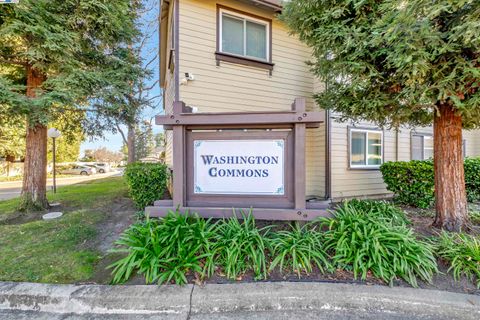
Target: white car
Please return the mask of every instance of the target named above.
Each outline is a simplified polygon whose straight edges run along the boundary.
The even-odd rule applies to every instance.
[[[105,163],[95,163],[94,165],[97,170],[97,172],[103,174],[101,173],[106,173],[111,171],[111,168],[109,164]]]
[[[68,168],[62,169],[60,171],[61,174],[65,174],[78,175],[87,176],[98,173],[96,172],[98,171],[94,168],[88,166],[76,165],[72,165],[74,166]]]

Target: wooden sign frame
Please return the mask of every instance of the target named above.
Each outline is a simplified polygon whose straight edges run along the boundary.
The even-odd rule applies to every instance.
[[[173,130],[173,185],[172,200],[159,200],[155,202],[154,206],[146,208],[146,213],[153,217],[165,216],[170,210],[189,210],[197,213],[201,216],[217,218],[229,217],[235,214],[240,215],[240,209],[248,211],[252,208],[255,218],[266,220],[311,220],[321,216],[328,216],[328,203],[306,203],[305,141],[307,128],[314,128],[324,121],[324,113],[305,111],[305,98],[297,98],[292,105],[291,111],[279,112],[192,113],[192,108],[188,107],[182,102],[175,102],[172,114],[156,117],[156,125],[163,125],[166,130]],[[192,159],[192,151],[194,137],[206,139],[226,140],[231,139],[269,139],[279,137],[286,140],[287,146],[287,152],[286,156],[287,170],[285,174],[287,188],[285,197],[281,199],[275,196],[264,196],[244,195],[238,196],[214,195],[204,196],[194,195],[192,181],[193,174]]]

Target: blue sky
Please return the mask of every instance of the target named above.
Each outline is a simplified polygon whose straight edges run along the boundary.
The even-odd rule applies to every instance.
[[[153,8],[146,13],[145,13],[142,19],[143,25],[142,29],[144,33],[149,35],[148,40],[142,52],[142,56],[146,63],[149,61],[155,56],[159,46],[158,25],[157,21],[158,11],[158,0],[145,0],[147,8]],[[120,133],[104,132],[104,138],[97,138],[93,140],[87,137],[86,141],[81,145],[80,156],[84,156],[84,151],[88,149],[96,149],[102,147],[106,147],[110,150],[115,151],[119,151],[123,145],[123,141]],[[161,96],[158,100],[158,107],[155,109],[149,109],[144,111],[143,118],[149,120],[163,111],[162,106],[162,99]],[[150,83],[152,83],[159,79],[159,63],[158,59],[150,65],[150,67],[154,73]],[[150,96],[156,96],[161,94],[160,86],[156,85],[150,92]],[[154,125],[154,132],[157,133],[162,131],[161,127]]]

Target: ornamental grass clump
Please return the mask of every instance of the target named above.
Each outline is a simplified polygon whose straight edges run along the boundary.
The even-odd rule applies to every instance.
[[[405,212],[393,204],[386,201],[370,200],[363,200],[353,199],[348,201],[348,206],[356,209],[366,215],[373,218],[378,218],[389,221],[394,225],[405,225],[410,224],[405,214]]]
[[[404,225],[395,225],[387,218],[375,216],[370,216],[347,202],[341,205],[333,214],[334,219],[321,219],[321,226],[327,229],[325,236],[326,250],[332,252],[333,265],[339,268],[353,271],[355,279],[360,276],[364,281],[370,271],[374,276],[392,284],[393,280],[400,277],[413,286],[417,287],[417,277],[430,283],[433,273],[437,272],[437,264],[430,244],[416,239],[412,230]]]
[[[127,255],[108,267],[113,269],[113,284],[126,282],[131,276],[135,272],[144,276],[147,283],[168,283],[173,281],[177,284],[187,284],[187,274],[195,273],[201,277],[210,276],[214,270],[212,245],[211,244],[214,234],[215,225],[210,222],[195,215],[191,215],[187,212],[183,213],[178,212],[171,212],[165,217],[159,220],[147,218],[144,222],[135,223],[123,233],[119,240],[115,244],[119,247],[111,251]]]
[[[323,234],[318,228],[318,225],[312,224],[308,224],[301,226],[297,223],[291,225],[289,230],[281,230],[273,233],[270,237],[271,254],[273,259],[270,265],[270,272],[278,266],[281,273],[285,269],[295,272],[300,277],[302,272],[308,274],[313,271],[314,265],[318,268],[320,272],[330,271],[333,267],[329,261],[329,257],[325,249]]]
[[[255,220],[251,212],[247,213],[241,212],[243,219],[241,222],[235,215],[231,218],[219,222],[216,227],[214,248],[215,252],[215,262],[220,266],[227,277],[231,279],[236,279],[250,269],[253,271],[256,279],[267,278],[266,256],[265,256],[268,243],[266,239],[271,226],[259,229],[256,226]]]
[[[472,282],[476,279],[477,288],[480,288],[480,241],[477,237],[461,233],[449,233],[444,231],[437,240],[436,247],[436,252],[438,257],[448,262],[450,266],[448,272],[453,272],[454,279],[457,280],[463,275]]]

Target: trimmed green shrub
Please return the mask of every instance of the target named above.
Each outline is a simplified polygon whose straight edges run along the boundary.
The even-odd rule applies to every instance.
[[[425,161],[393,162],[385,162],[380,168],[383,178],[388,190],[394,193],[398,202],[402,204],[409,205],[421,208],[428,208],[434,203],[434,178],[433,161],[429,160]]]
[[[215,233],[215,225],[208,220],[200,218],[196,215],[182,214],[178,212],[171,212],[165,217],[159,220],[147,218],[144,222],[134,224],[124,232],[116,244],[119,248],[111,251],[118,253],[127,253],[125,257],[112,264],[108,267],[113,269],[113,284],[126,282],[134,272],[144,275],[147,284],[156,282],[160,283],[168,283],[173,280],[177,284],[187,284],[187,274],[194,272],[202,277],[212,275],[214,268],[211,242]]]
[[[124,175],[128,185],[130,195],[134,202],[137,208],[142,210],[147,206],[152,205],[155,200],[163,199],[167,186],[169,177],[169,173],[166,165],[162,164],[148,163],[134,163],[127,165]]]
[[[325,235],[326,249],[333,253],[333,263],[337,268],[352,270],[355,278],[360,277],[365,280],[369,271],[376,277],[390,283],[399,276],[413,286],[417,287],[417,277],[429,282],[437,269],[436,261],[430,244],[417,240],[412,230],[403,225],[393,225],[388,218],[371,216],[352,206],[348,203],[344,203],[333,213],[334,219],[320,219],[322,227],[327,228]]]
[[[404,225],[409,224],[409,222],[405,215],[405,212],[393,204],[386,201],[371,200],[367,200],[351,199],[353,200],[346,201],[350,207],[354,208],[358,211],[367,215],[373,218],[380,218],[385,219],[389,221],[395,225]]]
[[[476,277],[477,288],[480,288],[480,240],[472,235],[443,232],[437,240],[436,248],[436,252],[439,257],[447,261],[450,265],[449,272],[452,271],[456,281],[463,275],[472,282]]]
[[[480,201],[480,158],[466,158],[464,162],[465,177],[467,196],[468,201],[471,202]]]
[[[432,160],[421,161],[416,160],[407,162],[386,162],[380,168],[383,178],[388,190],[396,194],[396,200],[400,203],[421,208],[428,208],[432,206],[434,202],[434,168]],[[464,163],[466,191],[468,202],[480,201],[480,158],[466,158]]]
[[[236,216],[219,222],[216,229],[214,249],[215,251],[215,260],[218,265],[222,267],[227,277],[234,280],[248,270],[253,270],[256,279],[262,278],[266,279],[267,275],[266,256],[265,256],[268,245],[266,238],[271,227],[257,228],[254,217],[251,212],[247,214],[242,212],[243,219],[241,222]]]
[[[297,273],[300,279],[301,272],[308,274],[313,271],[315,264],[321,272],[333,269],[329,261],[329,257],[324,248],[323,231],[317,230],[318,226],[311,224],[307,224],[301,226],[297,223],[291,225],[290,230],[283,230],[275,232],[270,236],[271,252],[273,258],[269,270],[271,271],[279,265],[280,272],[283,272],[284,267]]]

